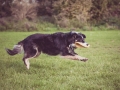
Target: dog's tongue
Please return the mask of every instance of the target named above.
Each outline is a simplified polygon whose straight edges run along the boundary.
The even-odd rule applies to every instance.
[[[90,47],[90,45],[86,43],[76,42],[75,41],[75,46],[79,48],[79,47],[83,47],[86,48]]]

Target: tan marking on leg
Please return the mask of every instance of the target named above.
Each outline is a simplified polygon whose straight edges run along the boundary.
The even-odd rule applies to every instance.
[[[73,56],[67,55],[66,56],[62,56],[60,57],[70,59],[74,60],[87,61],[88,59],[84,57],[82,57],[78,55]]]

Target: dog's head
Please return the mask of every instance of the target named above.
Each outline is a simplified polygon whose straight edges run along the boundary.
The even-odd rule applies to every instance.
[[[86,48],[90,46],[89,44],[85,42],[85,40],[86,36],[84,34],[73,31],[72,30],[69,34],[69,41],[68,39],[69,43],[70,43],[74,46],[72,47],[85,47]]]

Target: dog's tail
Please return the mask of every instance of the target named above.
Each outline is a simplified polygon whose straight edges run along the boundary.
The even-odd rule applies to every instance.
[[[18,45],[14,45],[13,50],[8,49],[6,48],[7,53],[12,56],[22,52],[23,50],[23,45],[20,43],[16,44]]]

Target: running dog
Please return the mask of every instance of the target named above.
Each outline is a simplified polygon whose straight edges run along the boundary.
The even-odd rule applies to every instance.
[[[11,50],[6,48],[7,53],[10,55],[15,55],[24,51],[24,55],[23,59],[25,66],[26,64],[26,66],[28,70],[30,66],[29,59],[34,58],[40,55],[42,53],[40,52],[50,55],[61,55],[61,57],[62,57],[75,60],[87,61],[88,59],[84,57],[78,56],[77,53],[74,52],[74,49],[78,47],[79,43],[82,43],[86,45],[87,46],[89,46],[89,44],[85,43],[84,38],[85,40],[86,36],[84,34],[73,31],[66,33],[59,32],[51,34],[41,34],[39,33],[33,34],[27,37],[23,40],[19,42],[15,45],[14,44],[13,50]],[[75,44],[77,41],[77,45]]]

